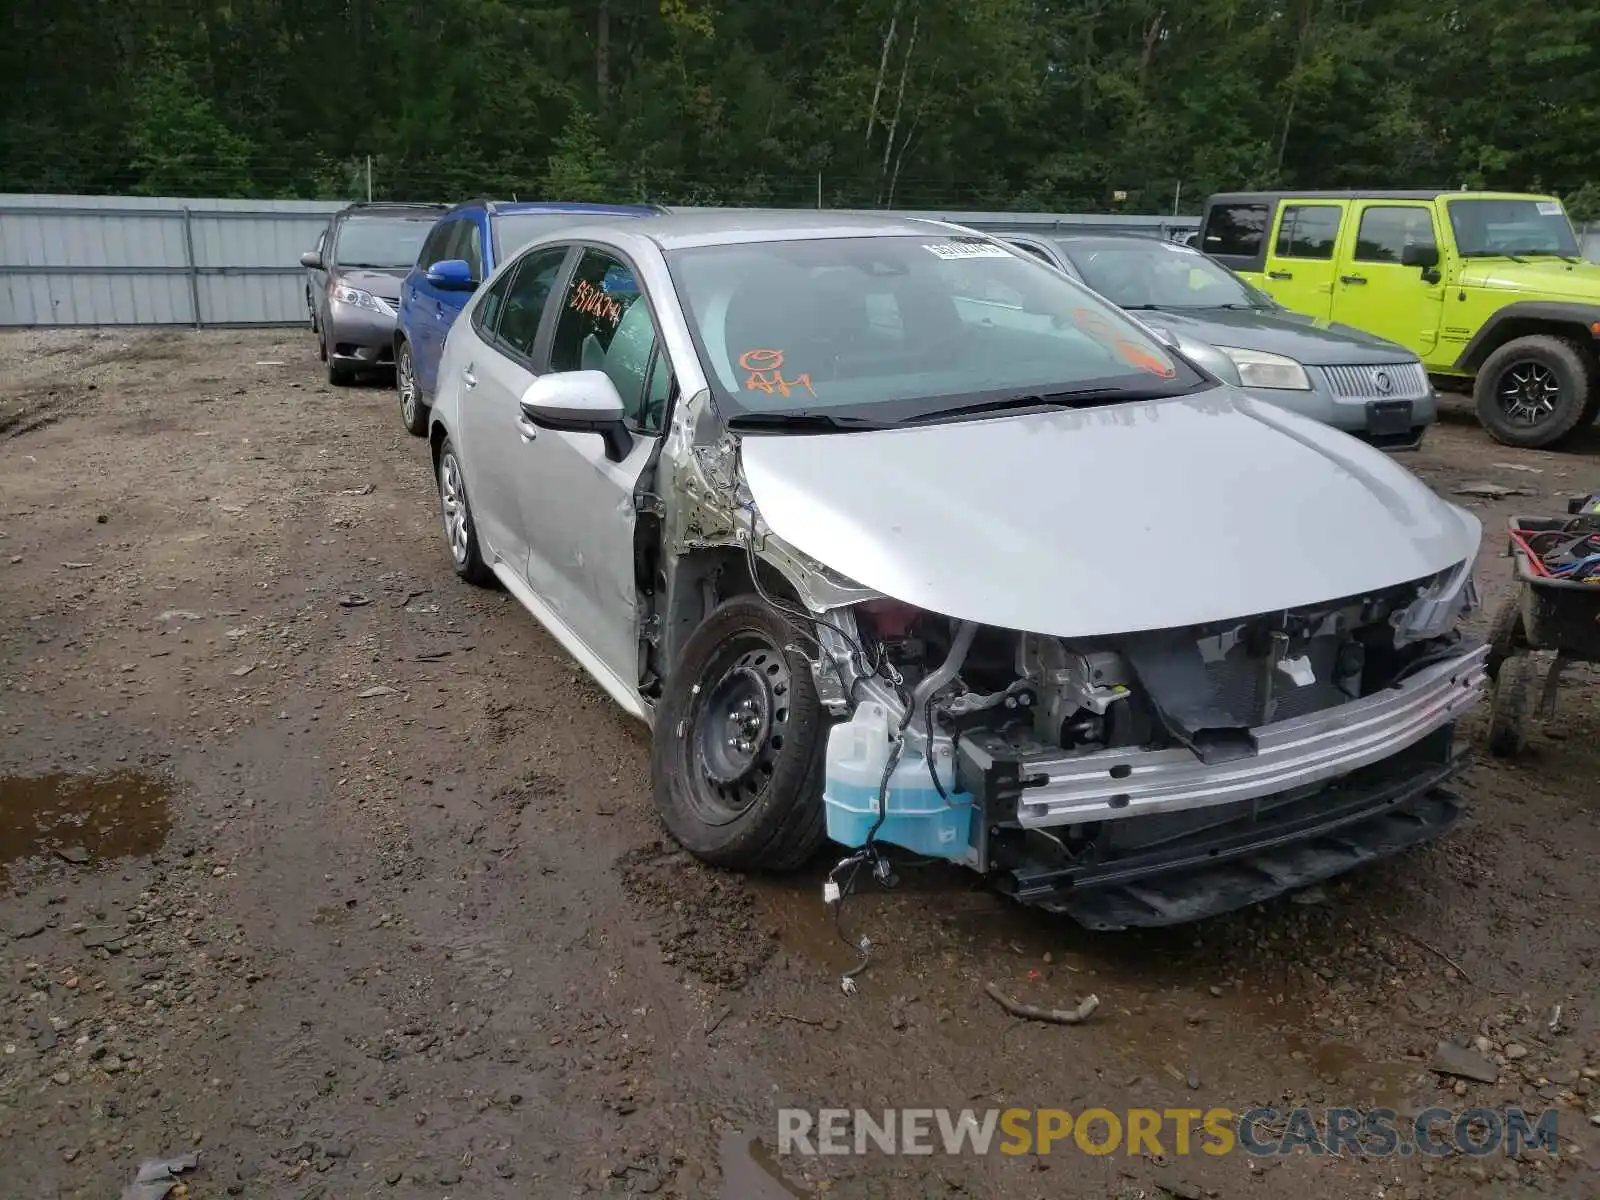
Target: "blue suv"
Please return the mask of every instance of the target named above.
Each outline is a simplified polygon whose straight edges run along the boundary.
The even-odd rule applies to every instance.
[[[396,382],[404,425],[418,437],[427,433],[431,400],[437,384],[437,369],[449,329],[476,288],[509,256],[532,239],[565,226],[653,216],[668,212],[662,207],[554,202],[502,202],[483,200],[461,203],[447,210],[432,228],[422,246],[416,262],[401,284],[395,338]]]

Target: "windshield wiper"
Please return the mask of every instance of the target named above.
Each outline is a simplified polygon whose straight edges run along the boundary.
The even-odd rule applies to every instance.
[[[730,429],[774,429],[796,432],[822,432],[885,429],[888,425],[870,418],[849,414],[830,413],[818,410],[794,410],[787,412],[762,411],[741,413],[728,419]]]
[[[1529,249],[1527,250],[1518,250],[1518,254],[1534,257],[1555,257],[1570,263],[1577,263],[1583,261],[1556,250]]]
[[[1166,398],[1173,393],[1156,389],[1129,389],[1105,387],[1095,387],[1044,394],[1026,393],[1008,397],[956,405],[919,414],[899,423],[905,425],[929,423],[948,418],[1030,409],[1074,409],[1091,407],[1110,399],[1127,402]]]
[[[346,269],[396,270],[402,268],[405,264],[384,264],[361,262],[340,262],[337,266]]]
[[[1484,250],[1463,252],[1462,258],[1505,258],[1518,263],[1524,263],[1528,261],[1514,253]]]

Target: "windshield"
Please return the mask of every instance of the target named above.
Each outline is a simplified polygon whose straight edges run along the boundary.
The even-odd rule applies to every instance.
[[[729,414],[808,414],[892,422],[938,413],[956,396],[964,402],[1096,393],[1095,403],[1176,395],[1212,384],[1134,323],[1055,270],[989,242],[930,229],[928,233],[722,245],[672,251],[666,257],[714,392]]]
[[[1228,306],[1267,307],[1268,301],[1225,268],[1193,249],[1147,238],[1129,238],[1113,243],[1067,239],[1057,239],[1057,244],[1090,287],[1123,308],[1195,308]]]
[[[1528,255],[1557,255],[1578,257],[1580,253],[1572,228],[1560,204],[1555,200],[1520,199],[1471,199],[1446,201],[1458,251],[1465,257]]]
[[[554,230],[592,224],[606,224],[635,218],[626,214],[615,213],[551,212],[527,212],[496,215],[493,222],[497,259],[504,257],[536,238]]]
[[[432,218],[380,217],[361,216],[348,218],[341,223],[334,252],[334,260],[337,266],[382,269],[408,268],[415,264],[422,245],[434,223]]]

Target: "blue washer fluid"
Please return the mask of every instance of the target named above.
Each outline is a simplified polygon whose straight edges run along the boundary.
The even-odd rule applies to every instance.
[[[948,738],[937,742],[935,750],[948,803],[935,788],[922,752],[907,747],[889,780],[885,804],[886,818],[875,839],[927,856],[969,863],[975,861],[970,839],[976,804],[971,794],[955,792]],[[859,705],[851,719],[831,728],[826,752],[824,795],[827,834],[832,840],[848,847],[861,846],[877,819],[880,788],[898,724],[883,705],[868,700]]]

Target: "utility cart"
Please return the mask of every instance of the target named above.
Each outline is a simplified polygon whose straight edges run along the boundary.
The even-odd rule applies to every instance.
[[[1517,588],[1496,612],[1490,631],[1490,653],[1485,667],[1494,685],[1488,740],[1491,754],[1508,759],[1525,751],[1534,686],[1538,684],[1537,715],[1546,720],[1554,715],[1562,674],[1571,663],[1600,663],[1600,510],[1595,497],[1569,501],[1567,517],[1511,517],[1509,524],[1509,546]],[[1554,651],[1554,658],[1546,669],[1530,656],[1535,651]]]

